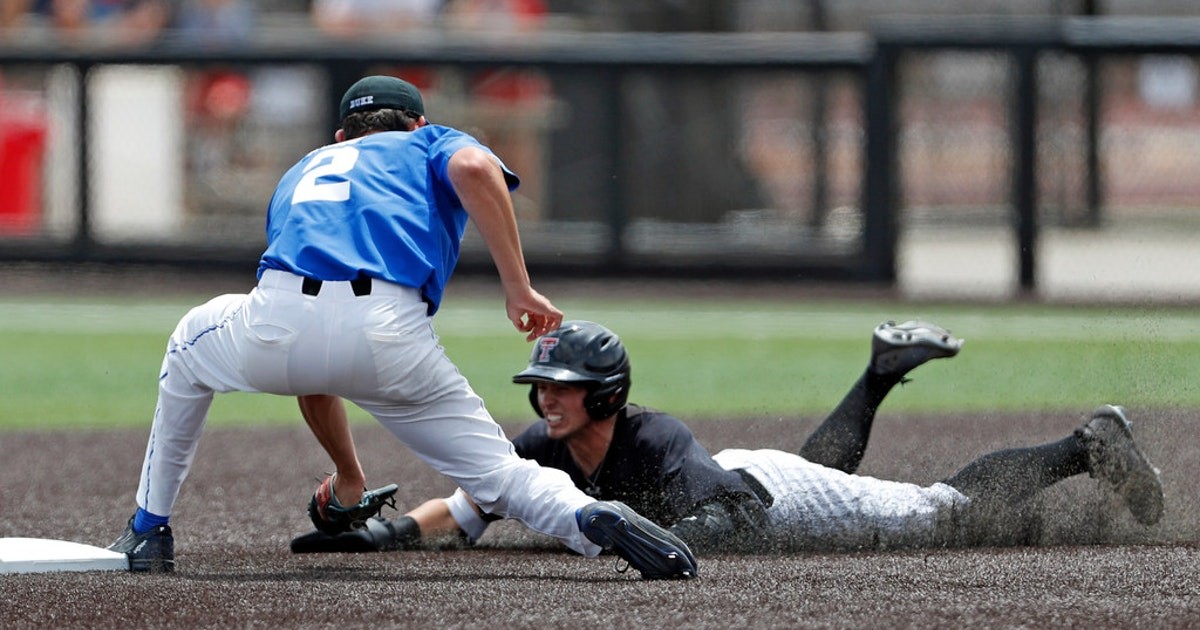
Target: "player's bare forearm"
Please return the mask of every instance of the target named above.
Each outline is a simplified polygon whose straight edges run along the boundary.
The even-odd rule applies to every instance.
[[[528,341],[557,328],[562,320],[562,313],[546,298],[532,288],[525,262],[512,203],[500,166],[485,152],[475,149],[463,149],[454,154],[449,163],[449,177],[462,203],[482,237],[497,268],[505,294],[507,316],[517,329],[527,333]]]
[[[322,394],[298,396],[297,400],[302,414],[312,433],[333,461],[337,475],[334,481],[334,491],[339,500],[345,499],[352,505],[366,485],[365,474],[358,459],[346,411],[342,400],[336,396]]]
[[[527,286],[529,282],[511,199],[500,166],[486,153],[477,149],[463,149],[454,154],[450,161],[448,169],[450,180],[464,207],[479,231],[497,267],[504,288]]]

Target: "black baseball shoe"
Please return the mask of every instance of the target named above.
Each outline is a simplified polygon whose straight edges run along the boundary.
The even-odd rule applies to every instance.
[[[1122,497],[1135,519],[1145,525],[1153,525],[1161,519],[1164,511],[1164,497],[1159,472],[1140,450],[1134,441],[1131,430],[1132,424],[1125,416],[1123,406],[1105,405],[1097,409],[1088,423],[1074,432],[1088,450],[1088,469],[1091,477],[1103,481]]]
[[[877,374],[902,376],[913,369],[930,360],[956,356],[963,344],[963,340],[954,337],[946,330],[932,323],[917,321],[910,321],[900,324],[890,321],[876,327],[872,338],[871,370]]]
[[[130,571],[159,573],[172,572],[174,568],[174,547],[173,536],[170,526],[162,525],[140,534],[133,532],[133,518],[131,517],[124,533],[113,543],[107,549],[126,554],[129,559]]]
[[[589,540],[607,550],[613,550],[631,566],[639,571],[644,579],[689,579],[697,576],[697,563],[689,548],[681,539],[638,514],[633,509],[618,501],[591,503],[577,512],[576,517],[581,531]]]

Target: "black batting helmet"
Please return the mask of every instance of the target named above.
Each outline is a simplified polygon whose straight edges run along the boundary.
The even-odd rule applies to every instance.
[[[557,329],[539,338],[535,344],[528,367],[513,377],[513,383],[532,384],[529,400],[539,417],[543,415],[537,400],[536,382],[550,382],[580,385],[588,389],[583,403],[591,419],[602,419],[611,416],[625,406],[631,382],[628,354],[618,336],[610,330],[596,323],[584,321],[566,321]]]

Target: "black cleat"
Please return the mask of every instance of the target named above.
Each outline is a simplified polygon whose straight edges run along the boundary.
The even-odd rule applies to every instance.
[[[171,528],[167,525],[162,525],[140,534],[134,532],[132,517],[124,533],[113,543],[107,549],[126,554],[129,560],[130,571],[159,573],[172,572],[174,568],[174,543]]]
[[[903,375],[930,360],[956,356],[963,344],[963,340],[954,337],[946,330],[932,323],[917,321],[910,321],[899,324],[890,321],[879,325],[875,330],[872,341],[871,370],[880,375]]]
[[[1123,407],[1114,405],[1104,405],[1097,409],[1088,423],[1075,431],[1075,435],[1082,441],[1088,451],[1088,467],[1090,476],[1104,482],[1122,497],[1134,518],[1143,525],[1155,525],[1161,518],[1164,511],[1164,497],[1159,472],[1139,449],[1132,436],[1132,425],[1125,415]]]
[[[576,515],[581,532],[591,541],[607,550],[613,550],[631,566],[639,571],[644,579],[686,579],[698,576],[696,560],[687,546],[681,539],[638,514],[632,509],[619,501],[593,502],[579,510]]]

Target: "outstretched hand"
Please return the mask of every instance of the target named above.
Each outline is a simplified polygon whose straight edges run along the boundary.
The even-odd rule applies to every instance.
[[[526,340],[531,341],[558,328],[563,319],[563,313],[558,309],[545,297],[530,288],[519,295],[509,295],[506,300],[506,309],[508,317],[513,324],[519,331],[527,333]]]

